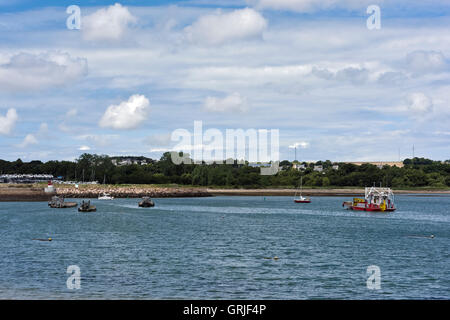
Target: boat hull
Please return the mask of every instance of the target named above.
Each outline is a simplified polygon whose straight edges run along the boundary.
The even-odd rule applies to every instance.
[[[295,203],[311,203],[311,200],[294,200]]]
[[[344,207],[347,207],[348,210],[362,211],[373,212],[392,212],[396,210],[396,208],[387,208],[383,209],[379,207],[373,206],[356,206],[349,204],[352,202],[345,202],[341,205]]]
[[[78,208],[78,211],[81,212],[96,212],[96,208],[95,207],[91,207],[86,209],[80,208]]]
[[[151,203],[139,203],[138,206],[141,207],[146,208],[150,207],[154,207],[155,205],[153,202]]]
[[[78,204],[75,202],[65,202],[60,206],[53,205],[49,203],[49,207],[52,208],[70,208],[77,207]]]
[[[374,208],[366,207],[368,208],[354,206],[350,206],[349,209],[351,210],[360,211],[377,212],[392,212],[396,210],[395,208],[389,208],[382,210],[384,209],[378,208]]]

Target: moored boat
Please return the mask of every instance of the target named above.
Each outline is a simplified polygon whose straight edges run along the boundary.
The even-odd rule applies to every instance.
[[[312,200],[308,197],[303,197],[302,194],[302,178],[301,176],[300,187],[300,194],[298,198],[297,195],[297,190],[294,196],[294,202],[297,203],[310,203],[311,201]]]
[[[149,198],[151,197],[144,197],[143,196],[142,201],[139,202],[138,206],[141,207],[154,207],[155,205],[155,203]]]
[[[65,202],[63,197],[53,196],[51,200],[51,201],[48,202],[48,206],[52,208],[72,208],[77,206],[77,203],[75,202]]]
[[[115,198],[109,194],[105,193],[102,194],[102,195],[98,197],[98,200],[112,200]]]
[[[300,196],[299,198],[295,199],[294,200],[295,203],[311,203],[311,202],[310,198],[305,198],[307,197]]]
[[[85,202],[84,199],[78,209],[79,212],[94,212],[96,211],[96,207],[90,204],[90,201]]]
[[[350,210],[365,211],[390,212],[395,211],[396,209],[394,201],[394,194],[390,188],[365,187],[365,195],[364,199],[360,198],[353,198],[353,201],[347,201],[343,202],[342,206]]]

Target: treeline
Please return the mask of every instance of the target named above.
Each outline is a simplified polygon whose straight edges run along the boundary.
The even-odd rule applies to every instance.
[[[443,188],[450,187],[450,161],[441,162],[422,158],[405,159],[403,168],[385,166],[381,168],[370,164],[357,165],[340,163],[338,169],[333,168],[333,164],[330,160],[313,163],[303,163],[306,169],[298,170],[292,168],[293,163],[286,160],[279,163],[282,171],[272,176],[264,176],[260,174],[260,168],[250,166],[246,163],[242,165],[236,161],[232,165],[226,164],[186,164],[176,165],[172,162],[170,153],[165,153],[159,161],[150,160],[147,164],[133,164],[117,166],[113,162],[111,157],[105,155],[83,154],[75,161],[49,161],[44,163],[40,161],[23,162],[19,159],[11,162],[0,160],[0,174],[52,174],[56,177],[60,176],[67,181],[96,181],[109,184],[174,184],[200,186],[238,187],[253,188],[280,187],[297,187],[302,175],[304,187],[359,187],[370,186],[374,184],[397,188],[424,187]],[[314,166],[322,165],[323,172],[314,171]]]

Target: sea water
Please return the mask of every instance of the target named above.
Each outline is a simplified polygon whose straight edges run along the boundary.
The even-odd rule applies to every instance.
[[[398,210],[392,213],[372,213],[348,211],[342,208],[342,202],[349,198],[335,197],[313,197],[311,204],[295,204],[292,197],[237,197],[228,197],[155,199],[155,208],[138,208],[138,199],[116,199],[112,201],[90,200],[98,208],[96,213],[78,213],[76,208],[50,209],[45,202],[0,202],[0,298],[15,299],[450,299],[450,196],[396,196]],[[78,289],[69,285],[74,276],[69,266],[76,266],[80,272]],[[376,274],[379,290],[371,285],[374,275],[368,271],[368,266],[376,266],[380,272]],[[31,239],[51,237],[53,241],[37,241]]]

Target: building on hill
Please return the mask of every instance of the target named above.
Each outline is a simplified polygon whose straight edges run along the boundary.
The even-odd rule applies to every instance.
[[[314,171],[318,172],[322,172],[323,170],[323,166],[321,165],[315,165],[314,167]]]
[[[293,163],[292,166],[293,169],[298,170],[304,170],[306,169],[306,165],[304,164],[297,163]]]

